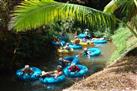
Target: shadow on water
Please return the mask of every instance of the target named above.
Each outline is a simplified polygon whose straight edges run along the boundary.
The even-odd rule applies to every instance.
[[[62,82],[62,83],[46,85],[43,84],[38,81],[29,82],[25,82],[17,80],[15,74],[14,74],[10,76],[9,75],[5,76],[1,75],[0,78],[0,87],[1,91],[60,91],[65,88],[70,86],[76,82],[82,79],[83,78],[79,79],[75,79],[67,78],[66,81]],[[97,48],[98,46],[101,50],[102,51],[101,56],[92,58],[88,59],[90,58],[82,57],[80,59],[80,63],[87,66],[89,70],[89,74],[87,75],[90,75],[102,69],[105,65],[108,60],[109,62],[109,59],[111,56],[114,50],[114,45],[111,43],[106,43],[108,44],[100,45],[96,45]],[[40,63],[37,63],[38,67],[43,70],[50,71],[56,69],[56,67],[58,63],[56,60],[60,57],[58,55],[54,55],[54,53],[49,53],[49,55],[47,59]],[[74,54],[74,55],[81,51],[80,49],[80,51],[76,51]]]

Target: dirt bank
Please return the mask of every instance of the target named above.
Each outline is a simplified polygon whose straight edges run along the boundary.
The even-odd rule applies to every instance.
[[[62,90],[65,91],[137,91],[137,48],[134,48],[134,49],[127,53],[124,57],[119,60],[114,64],[110,66],[105,68],[104,70],[99,72],[92,75],[86,79],[79,82],[75,84],[69,88]]]

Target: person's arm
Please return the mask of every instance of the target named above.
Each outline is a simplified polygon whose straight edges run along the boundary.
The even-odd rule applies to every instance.
[[[24,71],[26,69],[24,68],[21,70]]]
[[[71,62],[68,60],[64,60],[64,62],[69,63]]]
[[[46,72],[42,75],[41,73],[40,77],[47,76],[45,75],[50,74],[50,72]]]
[[[80,51],[78,55],[81,57],[84,52],[83,50],[81,53]]]
[[[46,74],[52,74],[56,71],[48,71],[50,72],[46,72]]]
[[[22,70],[23,72],[29,69],[27,68],[23,68]]]

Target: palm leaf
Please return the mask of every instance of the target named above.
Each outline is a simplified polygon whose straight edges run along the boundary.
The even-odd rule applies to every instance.
[[[119,7],[116,0],[111,0],[105,7],[103,11],[103,12],[111,14],[114,13],[115,10]]]
[[[105,6],[104,11],[106,13],[113,14],[116,10],[120,8],[121,9],[121,13],[119,14],[124,14],[125,16],[123,17],[125,17],[129,20],[134,16],[137,14],[137,8],[135,4],[135,1],[137,0],[111,0],[110,3],[109,3]]]
[[[24,31],[37,28],[43,25],[49,24],[61,19],[76,19],[80,21],[81,22],[85,23],[90,26],[98,27],[102,26],[104,27],[108,27],[113,26],[116,21],[115,20],[111,15],[103,13],[102,11],[99,11],[95,9],[79,5],[72,4],[66,3],[56,2],[52,0],[40,0],[42,1],[36,0],[26,0],[16,7],[14,11],[13,10],[12,18],[9,24],[9,28],[12,29],[13,29],[19,32],[20,31]]]
[[[132,17],[130,22],[129,23],[130,27],[137,33],[137,16],[133,16],[135,17]]]
[[[134,0],[134,2],[137,8],[137,0]]]

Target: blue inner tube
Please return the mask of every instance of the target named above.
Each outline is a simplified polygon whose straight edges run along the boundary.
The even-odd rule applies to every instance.
[[[62,82],[65,80],[65,75],[61,74],[63,75],[61,75],[56,78],[52,76],[51,77],[39,78],[40,81],[45,84],[49,84]]]
[[[86,37],[86,36],[86,34],[82,33],[78,35],[78,38],[82,38],[81,39]],[[92,37],[91,36],[89,33],[87,36],[88,36]]]
[[[85,38],[86,36],[86,35],[82,33],[78,35],[78,38]]]
[[[107,40],[103,39],[105,40],[102,40],[96,39],[92,41],[96,44],[103,44],[107,43]]]
[[[78,64],[79,62],[79,58],[75,56],[67,56],[65,57],[64,58],[64,59],[69,61],[74,64]]]
[[[51,44],[55,46],[59,46],[61,44],[54,41],[52,41]]]
[[[38,79],[40,74],[41,74],[41,70],[40,69],[35,67],[31,67],[31,69],[32,69],[34,73],[31,74],[23,73],[22,69],[20,69],[16,71],[16,75],[19,79],[24,80],[37,80]]]
[[[69,69],[70,66],[67,66],[64,70],[64,74],[69,77],[74,78],[78,77],[82,77],[86,75],[88,71],[88,68],[86,66],[82,65],[77,65],[80,69],[80,71],[76,72],[70,72]]]
[[[70,44],[69,47],[75,49],[82,49],[82,46],[78,44]]]
[[[63,46],[67,43],[66,42],[62,40],[63,41],[60,41],[61,46]]]
[[[55,46],[61,46],[59,45],[64,46],[66,42],[64,41],[57,42],[53,41],[50,43]]]
[[[97,56],[101,54],[101,50],[98,48],[87,48],[89,49],[87,50],[91,52],[90,56]]]

